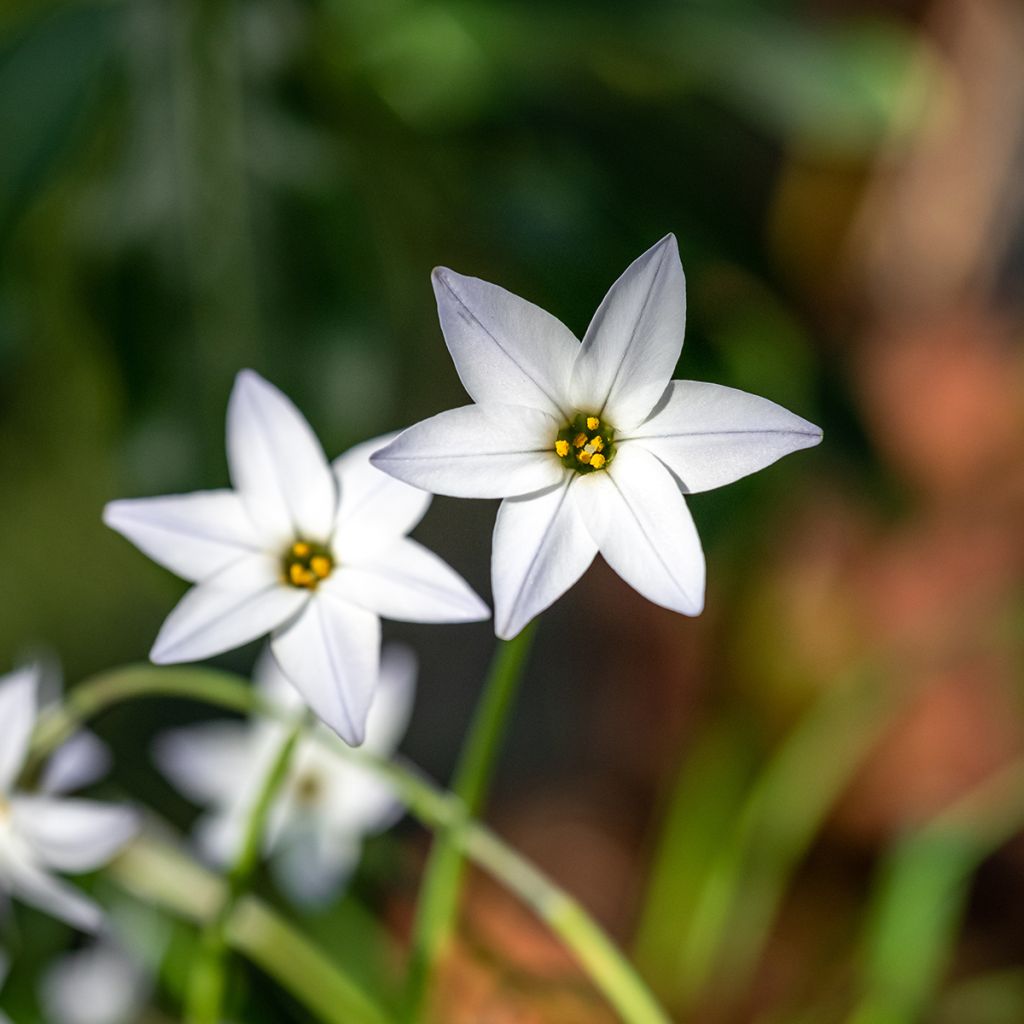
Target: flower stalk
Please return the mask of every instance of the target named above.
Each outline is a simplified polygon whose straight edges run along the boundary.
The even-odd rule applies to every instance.
[[[589,979],[628,1024],[670,1024],[668,1018],[629,962],[600,927],[574,899],[486,827],[469,819],[462,800],[438,787],[415,768],[393,761],[386,761],[345,746],[326,733],[317,732],[317,740],[387,779],[408,811],[426,827],[449,835],[463,854],[514,893],[542,919],[588,973]],[[277,715],[281,713],[261,699],[243,680],[224,672],[206,669],[156,669],[150,666],[131,666],[92,679],[78,686],[63,707],[41,717],[34,734],[29,759],[38,764],[75,725],[112,705],[131,698],[179,696],[235,710]],[[322,988],[313,987],[304,974],[278,979],[309,1006],[322,1002]],[[162,889],[164,901],[187,900],[187,893],[171,885]],[[232,947],[254,958],[241,937],[230,936]],[[286,953],[284,944],[276,948],[273,966],[277,970]],[[157,884],[152,871],[144,873],[150,885]]]
[[[218,1024],[222,1020],[225,1001],[228,950],[227,927],[258,864],[269,814],[275,798],[286,778],[293,753],[304,729],[305,716],[300,716],[284,739],[253,804],[237,859],[227,875],[227,890],[218,913],[208,921],[201,933],[197,955],[188,984],[186,1018],[189,1024]]]
[[[511,709],[533,639],[536,623],[531,623],[513,640],[500,642],[457,765],[451,791],[461,801],[466,819],[476,816],[484,805]],[[429,1000],[437,967],[446,950],[454,927],[464,867],[460,838],[456,833],[465,826],[462,821],[436,836],[422,881],[414,926],[408,988],[409,1021],[419,1021]]]

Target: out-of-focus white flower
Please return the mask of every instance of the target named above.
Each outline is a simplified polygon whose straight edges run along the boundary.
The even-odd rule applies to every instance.
[[[131,1024],[148,997],[150,983],[142,966],[118,945],[111,941],[102,941],[58,958],[44,973],[40,990],[40,997],[47,1020],[53,1024]]]
[[[37,670],[27,666],[0,679],[0,886],[19,898],[83,930],[97,930],[103,917],[99,906],[51,874],[52,870],[76,873],[91,871],[107,863],[137,830],[137,816],[127,808],[89,800],[63,798],[52,788],[33,795],[13,790],[24,761],[36,715]],[[83,770],[95,767],[80,751],[48,771],[50,785],[80,782],[84,777]]]
[[[700,614],[704,602],[705,564],[701,544],[683,496],[726,484],[821,440],[820,429],[768,400],[711,383],[670,380],[682,348],[685,316],[685,283],[675,238],[670,234],[631,264],[603,299],[581,343],[552,315],[497,286],[441,268],[432,274],[442,329],[461,380],[475,404],[447,411],[412,427],[372,457],[372,463],[397,478],[436,493],[476,498],[504,498],[495,524],[492,575],[497,635],[510,639],[577,581],[599,551],[620,577],[653,602],[688,615]]]
[[[287,397],[251,370],[239,373],[227,410],[227,451],[234,489],[109,503],[103,519],[156,561],[194,584],[164,623],[150,656],[155,663],[199,660],[239,646],[272,631],[273,656],[312,709],[349,744],[361,744],[378,671],[381,617],[416,622],[466,622],[489,618],[489,610],[462,578],[430,551],[405,536],[422,519],[431,499],[421,491],[394,480],[370,466],[369,455],[391,438],[381,438],[359,445],[329,464],[310,426]]]
[[[329,733],[318,737],[310,732],[301,738],[293,754],[289,772],[270,813],[264,844],[279,883],[298,903],[321,903],[338,890],[358,862],[364,836],[383,830],[395,821],[401,810],[390,785],[373,772],[331,749]],[[226,865],[236,857],[256,796],[289,728],[283,721],[261,717],[249,722],[213,722],[171,731],[157,739],[156,762],[181,791],[208,810],[197,823],[196,839],[205,856],[218,865]],[[404,647],[389,644],[383,652],[379,680],[367,719],[365,749],[386,758],[395,751],[408,723],[413,704],[416,668],[414,656]],[[256,671],[257,684],[266,698],[284,710],[294,710],[301,702],[270,656],[264,654]]]

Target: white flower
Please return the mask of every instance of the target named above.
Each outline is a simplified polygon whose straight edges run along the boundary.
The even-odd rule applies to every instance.
[[[598,552],[624,580],[653,602],[688,615],[700,614],[704,602],[705,566],[701,544],[683,495],[722,486],[822,439],[820,429],[768,400],[710,383],[670,380],[682,348],[685,316],[685,283],[675,238],[670,234],[631,264],[603,299],[581,344],[562,323],[538,307],[494,285],[440,268],[432,274],[442,329],[463,384],[476,404],[444,412],[406,430],[370,461],[397,478],[432,492],[464,497],[503,498],[494,531],[492,573],[497,635],[510,639],[577,581]]]
[[[58,958],[45,972],[39,994],[48,1020],[54,1024],[128,1024],[138,1019],[138,1015],[148,996],[150,985],[143,967],[119,946],[110,941],[102,941]]]
[[[382,438],[356,446],[330,465],[308,423],[283,394],[251,370],[239,373],[229,404],[227,420],[228,459],[234,489],[109,503],[103,519],[156,561],[195,584],[166,619],[150,655],[160,664],[199,660],[232,649],[272,631],[271,648],[281,668],[312,709],[349,744],[361,744],[378,671],[381,617],[418,622],[467,622],[489,618],[489,610],[460,576],[430,551],[405,536],[422,518],[431,500],[419,490],[399,483],[370,466],[368,456],[390,438]]]
[[[82,773],[64,767],[43,778],[52,787],[34,795],[12,790],[24,762],[36,715],[37,670],[32,666],[0,678],[0,886],[23,900],[83,930],[97,930],[103,917],[98,905],[52,875],[50,869],[75,873],[89,872],[107,863],[137,830],[137,817],[129,809],[90,800],[61,798],[60,787],[82,779]]]
[[[401,809],[389,784],[369,770],[331,749],[322,736],[306,733],[296,746],[284,785],[271,810],[264,844],[280,884],[297,902],[319,904],[337,891],[358,862],[363,838],[392,824]],[[251,722],[213,722],[175,730],[160,737],[155,752],[160,767],[183,793],[209,810],[198,821],[196,837],[204,856],[222,867],[235,859],[257,793],[284,740],[289,726],[276,719],[258,718]],[[416,667],[413,655],[406,648],[390,644],[383,652],[380,680],[367,719],[365,749],[381,756],[391,756],[403,735],[412,710]],[[294,709],[299,700],[271,658],[264,655],[255,674],[259,688],[266,698],[286,711]]]

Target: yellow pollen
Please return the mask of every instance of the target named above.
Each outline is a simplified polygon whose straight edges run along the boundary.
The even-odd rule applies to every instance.
[[[598,452],[591,456],[590,461],[591,468],[598,469],[603,467],[606,461],[605,456]]]
[[[573,446],[576,448],[582,448],[588,441],[587,435],[581,432],[582,433],[577,434],[573,441]]]
[[[555,451],[559,457],[564,457],[569,454],[570,448],[569,444],[567,440],[560,439],[555,442]]]
[[[299,587],[308,586],[316,581],[314,574],[299,564],[295,563],[289,566],[289,577],[292,584]]]
[[[313,557],[310,561],[310,567],[315,575],[320,579],[324,579],[330,574],[332,567],[331,561],[327,557],[318,555]]]
[[[589,446],[593,448],[595,451],[600,452],[604,449],[604,438],[600,435],[596,435],[590,439]]]
[[[292,554],[296,557],[303,558],[309,555],[311,550],[310,546],[306,542],[298,541],[293,544],[292,549]]]
[[[587,418],[586,423],[588,430],[592,431],[597,430],[600,425],[600,422],[598,418],[592,416]]]
[[[584,449],[578,452],[576,456],[578,461],[584,464],[591,464],[592,460],[592,456],[590,452]]]

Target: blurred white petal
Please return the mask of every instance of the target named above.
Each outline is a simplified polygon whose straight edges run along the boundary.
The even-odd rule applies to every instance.
[[[202,805],[229,801],[251,773],[250,726],[242,721],[213,721],[171,730],[158,736],[154,744],[154,757],[159,768],[182,793],[194,802]]]
[[[123,951],[111,945],[101,942],[59,957],[44,973],[40,990],[41,1001],[50,1024],[133,1024],[147,995],[148,985],[138,964]]]
[[[280,886],[295,903],[312,908],[322,906],[335,896],[358,864],[361,848],[359,840],[345,840],[328,845],[318,832],[301,831],[289,837],[278,847],[271,862],[272,870]]]
[[[107,863],[137,832],[139,825],[138,815],[129,808],[90,800],[18,795],[10,800],[11,827],[29,846],[42,865],[59,870],[77,873],[91,871]]]
[[[691,381],[673,381],[650,417],[619,443],[639,444],[653,453],[674,472],[687,492],[694,493],[722,486],[763,468],[789,453],[819,444],[822,436],[820,428],[771,401],[742,391],[710,383]]]
[[[41,791],[50,794],[63,794],[88,786],[102,777],[109,771],[112,761],[112,757],[108,747],[94,734],[86,730],[80,730],[63,743],[47,762],[40,783]]]
[[[26,666],[0,678],[0,794],[9,791],[23,766],[36,715],[37,672],[34,666]]]
[[[241,557],[260,549],[261,543],[239,496],[231,490],[221,490],[180,495],[112,501],[104,508],[103,521],[130,541],[153,560],[183,578],[193,582],[210,577]]]
[[[498,286],[439,267],[432,276],[442,330],[463,384],[475,402],[484,404],[499,403],[527,406],[560,416],[569,414],[568,391],[573,362],[580,347],[573,333],[551,314]]]
[[[232,481],[251,519],[267,543],[285,545],[298,537],[323,543],[329,538],[337,509],[336,483],[320,444],[308,423],[291,401],[278,389],[252,370],[243,370],[238,374],[228,407],[227,437],[228,457]]]
[[[671,233],[634,261],[610,288],[589,325],[573,370],[572,395],[577,410],[603,417],[620,431],[636,425],[648,415],[659,400],[671,378],[682,349],[685,323],[685,281],[675,237]]]
[[[98,931],[103,921],[103,915],[100,907],[74,887],[51,875],[29,857],[5,844],[0,853],[0,873],[11,890],[19,899],[81,930],[93,932]]]

